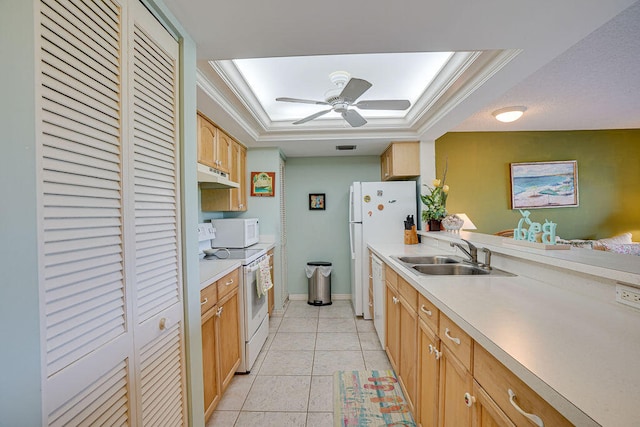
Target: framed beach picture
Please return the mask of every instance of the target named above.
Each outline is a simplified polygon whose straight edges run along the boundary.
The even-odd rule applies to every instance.
[[[511,163],[511,193],[512,209],[548,208],[561,207],[573,207],[578,206],[578,186],[577,161],[557,161],[551,162]]]
[[[251,182],[250,180],[251,188],[251,196],[266,197],[274,197],[275,172],[251,172]]]
[[[325,197],[325,193],[312,193],[314,194],[309,194],[309,210],[325,210],[326,206]]]

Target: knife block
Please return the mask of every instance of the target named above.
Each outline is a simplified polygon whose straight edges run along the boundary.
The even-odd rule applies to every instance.
[[[411,230],[404,230],[404,244],[410,245],[413,244],[418,244],[418,239],[417,235],[416,226],[414,225]]]

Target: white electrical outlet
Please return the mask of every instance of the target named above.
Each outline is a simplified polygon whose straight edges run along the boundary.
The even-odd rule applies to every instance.
[[[639,309],[640,309],[640,289],[630,286],[625,285],[618,283],[616,286],[616,301],[633,307]]]

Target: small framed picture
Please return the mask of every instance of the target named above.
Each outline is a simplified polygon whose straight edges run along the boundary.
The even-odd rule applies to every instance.
[[[309,196],[309,210],[325,210],[326,206],[325,194],[323,193],[310,193]]]
[[[565,207],[578,207],[578,182],[577,161],[570,161],[537,162],[519,163],[511,163],[511,195],[512,209],[550,208]]]

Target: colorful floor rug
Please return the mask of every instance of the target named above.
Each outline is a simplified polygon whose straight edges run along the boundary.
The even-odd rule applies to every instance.
[[[416,426],[397,379],[393,371],[387,370],[376,370],[372,371],[338,371],[334,373],[333,391],[334,401],[334,427],[363,426],[369,427],[388,426]]]

